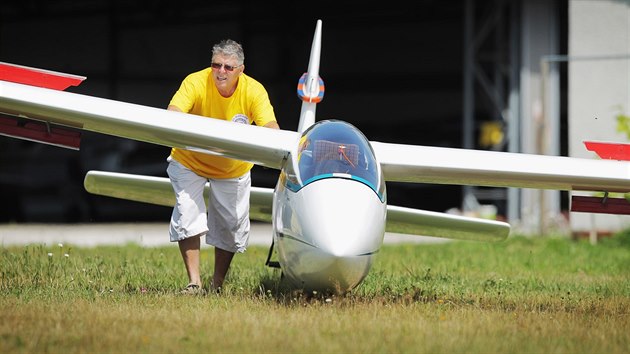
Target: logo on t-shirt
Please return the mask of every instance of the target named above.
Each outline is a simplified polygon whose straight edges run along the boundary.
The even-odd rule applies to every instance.
[[[232,122],[243,124],[249,124],[249,120],[247,116],[243,114],[237,114],[232,118]]]

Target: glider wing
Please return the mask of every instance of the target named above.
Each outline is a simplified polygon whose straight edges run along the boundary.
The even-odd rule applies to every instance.
[[[388,205],[386,230],[390,232],[455,239],[482,241],[499,241],[504,239],[508,236],[510,228],[509,224],[502,222],[447,214],[403,207]],[[172,187],[168,178],[109,172],[95,171],[89,171],[86,176],[84,182],[85,189],[89,192],[95,194],[146,203],[172,207],[175,203],[175,198]],[[271,222],[273,194],[273,189],[252,187],[250,197],[250,219],[267,222]],[[210,187],[206,184],[206,196]]]
[[[40,122],[116,136],[171,147],[176,147],[243,160],[271,168],[280,169],[283,161],[299,138],[299,133],[290,131],[270,129],[253,125],[240,124],[157,108],[27,85],[4,81],[0,81],[0,112],[16,120],[18,125],[23,124],[21,120]]]
[[[604,160],[490,151],[464,149],[420,146],[375,142],[371,143],[380,162],[386,180],[391,181],[484,186],[566,190],[600,191],[607,192],[630,192],[630,163],[625,161]]]

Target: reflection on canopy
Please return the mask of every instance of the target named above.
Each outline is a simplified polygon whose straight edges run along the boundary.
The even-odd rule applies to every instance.
[[[294,166],[287,168],[288,187],[295,191],[319,179],[332,177],[352,179],[366,184],[376,192],[381,200],[384,200],[384,182],[380,175],[380,169],[369,142],[361,132],[353,126],[345,122],[336,120],[319,121],[302,134],[296,158],[291,161]]]

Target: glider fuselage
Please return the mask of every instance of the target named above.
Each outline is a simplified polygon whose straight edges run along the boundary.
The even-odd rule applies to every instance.
[[[350,124],[334,120],[319,121],[303,133],[296,150],[291,153],[281,171],[274,195],[273,210],[273,236],[283,274],[294,286],[308,290],[332,291],[338,293],[344,293],[356,287],[366,276],[383,241],[387,208],[385,186],[379,164],[368,141],[362,133]]]

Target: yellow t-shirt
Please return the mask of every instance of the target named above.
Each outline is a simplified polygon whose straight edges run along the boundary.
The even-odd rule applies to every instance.
[[[174,105],[184,112],[219,119],[245,124],[251,124],[253,122],[260,127],[272,121],[276,121],[275,115],[267,93],[262,84],[243,73],[239,78],[236,90],[230,98],[222,97],[214,84],[211,68],[206,69],[190,74],[185,78],[180,87],[171,100],[169,105]],[[183,149],[173,148],[171,152],[171,157],[201,176],[213,178],[234,178],[242,175],[247,172],[253,167],[252,163]]]

